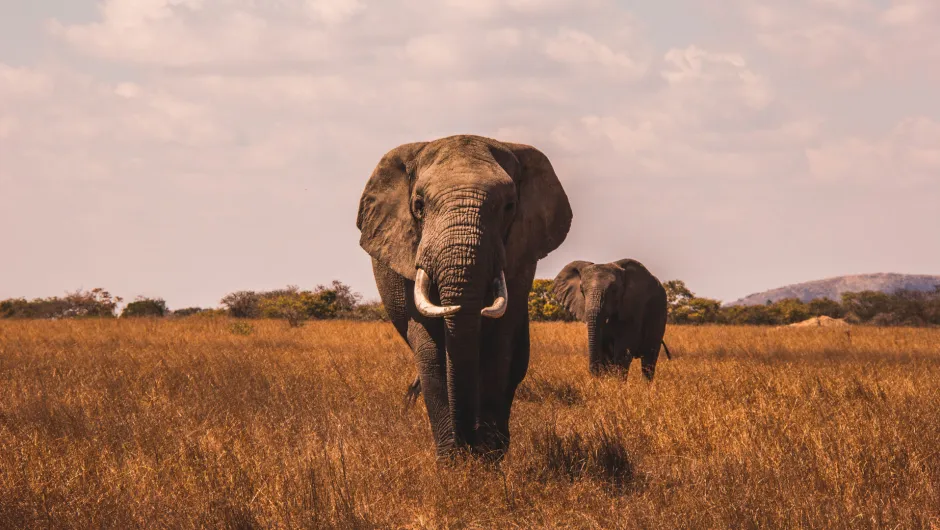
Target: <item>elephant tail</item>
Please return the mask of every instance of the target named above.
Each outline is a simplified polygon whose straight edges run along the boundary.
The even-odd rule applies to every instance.
[[[664,349],[666,353],[668,359],[670,360],[672,359],[671,354],[663,339],[661,342]]]
[[[419,378],[417,375],[413,383],[409,385],[405,397],[405,410],[407,410],[416,403],[416,402],[421,392],[420,376]]]

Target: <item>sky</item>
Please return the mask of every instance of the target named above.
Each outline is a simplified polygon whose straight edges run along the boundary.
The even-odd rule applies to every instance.
[[[0,0],[0,298],[53,296],[101,286],[122,297],[159,296],[172,308],[217,305],[226,292],[345,282],[369,298],[377,297],[369,257],[358,245],[357,206],[364,184],[383,153],[400,144],[467,132],[536,146],[550,158],[569,196],[575,218],[565,244],[539,263],[538,277],[551,278],[572,259],[605,262],[628,257],[643,261],[660,280],[681,279],[697,294],[727,301],[781,285],[845,274],[877,272],[940,274],[940,68],[940,5],[934,0],[433,0]]]

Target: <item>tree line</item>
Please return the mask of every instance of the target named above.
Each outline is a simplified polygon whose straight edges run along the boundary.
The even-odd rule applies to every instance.
[[[913,327],[940,326],[940,286],[930,292],[903,290],[892,293],[869,291],[844,293],[838,301],[825,298],[804,302],[796,298],[789,298],[761,305],[743,306],[723,306],[720,301],[695,295],[682,280],[672,280],[663,283],[667,296],[669,324],[690,325],[719,324],[724,325],[753,325],[776,326],[793,324],[817,317],[844,319],[847,323],[882,326],[908,326]],[[530,319],[537,321],[570,321],[574,319],[553,296],[551,280],[536,280],[530,293],[529,306]]]
[[[201,316],[228,316],[236,318],[267,318],[284,319],[292,326],[298,326],[308,320],[338,319],[359,320],[387,320],[384,309],[379,302],[363,303],[361,295],[344,283],[334,280],[329,286],[319,285],[311,290],[305,290],[293,285],[280,289],[268,291],[238,291],[225,295],[220,301],[221,307],[215,308],[190,307],[173,310],[169,309],[164,299],[160,298],[139,297],[128,303],[119,313],[118,308],[123,299],[101,288],[71,292],[62,297],[39,298],[31,300],[23,298],[0,300],[0,319],[126,318],[145,317],[157,318]]]
[[[192,307],[170,310],[162,298],[138,297],[117,311],[122,299],[101,288],[71,292],[64,296],[32,299],[19,298],[0,301],[0,319],[129,318],[141,317],[162,318],[201,316],[226,316],[245,319],[262,318],[282,319],[295,328],[310,320],[334,319],[384,321],[388,318],[381,302],[363,302],[361,295],[342,282],[335,280],[330,284],[307,290],[292,285],[272,291],[239,291],[224,295],[218,308]],[[817,299],[806,303],[794,298],[750,306],[722,306],[721,301],[697,296],[679,279],[663,283],[667,293],[669,324],[700,325],[708,324],[777,326],[790,324],[821,316],[845,319],[848,323],[884,326],[940,326],[940,287],[931,292],[899,291],[891,294],[873,291],[842,294],[841,300]],[[575,320],[553,296],[551,279],[536,279],[527,301],[531,321],[571,321]]]
[[[680,280],[664,282],[669,308],[669,322],[675,324],[763,325],[774,326],[794,324],[816,317],[844,319],[847,323],[882,326],[902,326],[919,327],[940,325],[940,286],[929,292],[902,290],[891,293],[868,291],[843,293],[840,300],[818,298],[806,303],[797,298],[788,298],[773,302],[768,300],[764,305],[736,306],[722,306],[719,301],[697,296]]]

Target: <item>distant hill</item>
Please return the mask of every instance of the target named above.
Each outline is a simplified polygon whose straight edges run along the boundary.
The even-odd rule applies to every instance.
[[[848,275],[786,286],[750,295],[726,304],[730,306],[739,305],[763,305],[769,300],[773,302],[788,298],[798,298],[804,302],[819,298],[828,298],[837,301],[841,300],[841,295],[846,292],[877,291],[889,293],[901,290],[933,291],[936,286],[940,286],[940,276],[930,275],[914,275],[891,273],[878,273],[876,274]]]

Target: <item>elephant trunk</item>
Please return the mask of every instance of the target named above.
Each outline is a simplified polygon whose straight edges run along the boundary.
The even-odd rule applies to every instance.
[[[607,319],[603,313],[605,294],[594,292],[589,294],[585,301],[585,316],[588,332],[589,366],[590,371],[593,375],[599,373],[606,361],[606,357],[604,349],[605,338],[603,329]]]
[[[497,318],[502,316],[506,297],[505,282],[501,269],[501,242],[486,233],[480,220],[482,202],[464,200],[462,209],[456,209],[453,216],[432,227],[426,227],[425,237],[428,244],[419,255],[419,276],[416,282],[415,301],[420,311],[425,300],[437,309],[426,307],[432,314],[421,312],[427,316],[443,317],[445,325],[446,382],[449,428],[440,429],[441,442],[445,449],[477,446],[476,433],[480,402],[480,352],[482,317]],[[436,285],[438,306],[429,300],[430,284]]]
[[[445,339],[446,357],[447,389],[450,418],[453,426],[453,442],[456,447],[472,447],[476,445],[476,430],[480,398],[480,334],[481,316],[470,312],[447,318]]]

